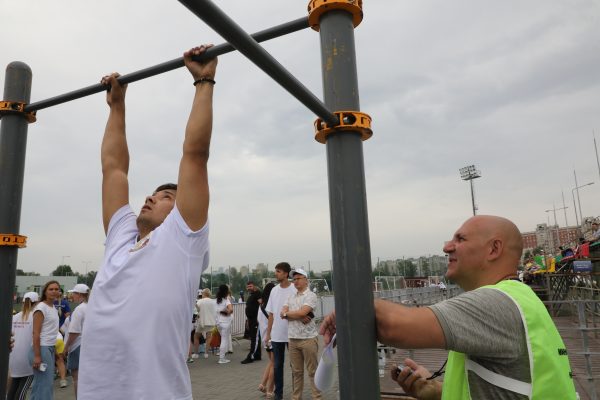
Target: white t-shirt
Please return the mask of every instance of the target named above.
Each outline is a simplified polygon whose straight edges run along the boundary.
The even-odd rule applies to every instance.
[[[307,324],[305,324],[300,320],[290,320],[288,324],[288,337],[294,339],[307,339],[316,337],[318,334],[314,318]],[[304,292],[295,294],[289,297],[286,303],[288,305],[289,311],[298,311],[304,306],[309,306],[314,313],[318,300],[316,294],[312,292],[309,288],[306,288]]]
[[[33,375],[33,369],[28,359],[28,355],[32,345],[33,312],[30,312],[26,320],[22,320],[22,311],[12,317],[12,330],[14,334],[15,343],[9,359],[9,369],[11,377],[16,378]]]
[[[196,303],[196,307],[198,311],[198,320],[197,324],[201,327],[208,327],[216,325],[216,300],[209,298],[201,298]]]
[[[278,285],[272,289],[266,308],[266,311],[273,314],[273,323],[270,336],[272,342],[288,342],[288,321],[285,319],[281,319],[280,314],[282,308],[290,296],[295,294],[297,291],[293,284],[290,284],[286,289],[282,288]]]
[[[65,333],[65,344],[67,343],[70,333],[79,333],[80,335],[71,343],[69,343],[69,351],[72,351],[76,349],[81,345],[83,326],[86,314],[87,306],[87,302],[81,302],[75,309],[69,317],[70,321],[68,325],[68,329]]]
[[[156,399],[185,400],[192,399],[190,376],[186,362],[191,330],[190,306],[194,304],[201,273],[208,266],[208,223],[197,232],[191,231],[175,206],[160,226],[140,242],[136,242],[138,234],[135,215],[130,206],[126,205],[117,211],[111,219],[107,234],[104,262],[95,280],[88,304],[81,345],[78,396],[87,400],[126,399]]]
[[[216,322],[217,324],[222,323],[226,323],[231,322],[233,318],[233,314],[230,314],[227,316],[220,314],[221,311],[225,311],[227,308],[227,306],[232,304],[229,298],[225,298],[227,299],[222,299],[221,303],[218,303],[215,299],[216,309]]]
[[[34,310],[34,314],[37,312],[41,312],[44,317],[40,337],[40,346],[55,346],[56,340],[57,335],[59,331],[59,318],[58,313],[56,309],[53,305],[49,306],[43,302],[39,302],[36,306]]]

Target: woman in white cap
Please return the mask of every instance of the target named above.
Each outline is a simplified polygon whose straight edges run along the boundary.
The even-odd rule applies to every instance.
[[[33,319],[33,309],[39,298],[38,294],[34,292],[26,292],[23,298],[22,311],[13,316],[12,323],[12,330],[14,334],[15,343],[9,359],[9,368],[11,379],[8,390],[7,400],[16,400],[25,399],[26,393],[30,386],[33,380],[33,370],[28,359],[28,354],[32,345]]]
[[[59,326],[59,318],[57,310],[53,307],[53,302],[60,298],[60,289],[59,282],[53,280],[46,283],[43,288],[41,297],[33,312],[33,341],[29,356],[34,376],[30,400],[53,400],[53,385],[55,370],[55,347]]]
[[[89,287],[84,284],[77,284],[73,289],[68,292],[72,294],[73,301],[79,304],[70,316],[70,321],[66,335],[65,354],[67,354],[67,367],[71,372],[75,393],[75,397],[77,397],[77,388],[81,337],[87,306],[89,295]]]

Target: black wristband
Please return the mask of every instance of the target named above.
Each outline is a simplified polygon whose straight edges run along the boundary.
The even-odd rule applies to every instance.
[[[206,77],[202,77],[195,81],[193,83],[194,86],[199,85],[197,84],[205,82],[210,83],[213,85],[217,84],[216,83],[214,79]]]

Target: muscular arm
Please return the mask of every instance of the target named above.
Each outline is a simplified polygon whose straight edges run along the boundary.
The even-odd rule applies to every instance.
[[[103,179],[102,188],[103,222],[106,234],[110,220],[115,212],[129,201],[128,181],[129,155],[125,130],[125,96],[126,86],[121,86],[117,80],[118,74],[113,74],[102,79],[102,84],[111,84],[111,89],[107,94],[107,100],[110,110],[101,147],[101,159]]]
[[[433,312],[428,308],[406,307],[398,304],[383,300],[375,300],[375,307],[377,334],[378,340],[385,344],[401,348],[445,348],[445,338],[441,325]]]
[[[212,109],[213,85],[207,81],[195,85],[195,94],[185,133],[182,157],[180,163],[176,203],[180,213],[189,228],[195,231],[203,227],[207,220],[209,201],[209,192],[207,166],[212,128]],[[213,79],[215,75],[217,62],[216,58],[202,63],[191,60],[192,55],[202,54],[208,46],[200,46],[184,53],[184,61],[194,80],[205,78]]]

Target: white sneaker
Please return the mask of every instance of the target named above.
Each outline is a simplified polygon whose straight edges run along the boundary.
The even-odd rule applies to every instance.
[[[221,364],[225,364],[230,362],[231,360],[223,358],[224,359],[219,359],[218,363]]]
[[[198,359],[199,357],[200,356],[196,353],[193,353],[191,357],[194,359]]]
[[[204,353],[204,357],[205,359],[209,358],[209,356],[207,352]]]
[[[60,387],[63,388],[67,387],[67,380],[63,379],[61,380],[60,381]]]

